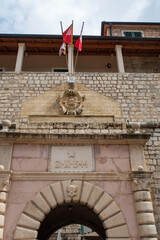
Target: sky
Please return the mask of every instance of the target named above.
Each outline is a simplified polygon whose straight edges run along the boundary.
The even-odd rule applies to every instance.
[[[74,23],[74,35],[79,35],[81,28],[82,23],[84,20],[84,26],[83,35],[100,35],[101,29],[101,21],[117,21],[140,22],[160,22],[160,0],[0,0],[0,33],[9,33],[32,34],[61,34],[60,21],[62,21],[64,31],[71,23],[73,19]]]

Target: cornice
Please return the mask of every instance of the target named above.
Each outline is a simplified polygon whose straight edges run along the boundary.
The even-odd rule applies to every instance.
[[[144,144],[149,140],[150,136],[150,134],[46,134],[30,133],[10,132],[0,132],[0,144],[5,142],[8,143],[22,143],[43,144],[71,144],[75,145],[79,144],[83,145],[84,144]]]

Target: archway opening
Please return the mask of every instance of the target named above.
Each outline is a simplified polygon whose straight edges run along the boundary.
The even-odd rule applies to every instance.
[[[93,211],[93,210],[83,205],[72,203],[68,204],[66,204],[60,205],[50,211],[42,222],[39,229],[38,234],[38,240],[48,240],[49,238],[54,232],[63,227],[72,224],[80,224],[88,227],[92,229],[99,235],[102,240],[106,240],[105,230],[101,221],[98,216]]]

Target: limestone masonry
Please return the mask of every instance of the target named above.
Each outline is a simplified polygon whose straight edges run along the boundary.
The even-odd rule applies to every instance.
[[[102,22],[102,36],[84,36],[84,44],[75,70],[73,65],[74,59],[74,45],[68,45],[68,64],[66,69],[65,57],[58,57],[58,51],[62,41],[61,36],[29,35],[8,35],[0,34],[0,67],[1,71],[0,76],[0,240],[40,240],[57,239],[61,236],[62,240],[68,239],[73,240],[87,239],[106,240],[160,240],[160,72],[160,52],[159,41],[160,23],[116,23]]]

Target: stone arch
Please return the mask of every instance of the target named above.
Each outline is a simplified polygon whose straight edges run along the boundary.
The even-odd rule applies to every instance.
[[[90,183],[81,181],[70,181],[65,181],[54,183],[46,187],[36,194],[27,204],[20,216],[15,232],[14,236],[14,240],[33,240],[37,239],[38,233],[41,223],[45,218],[45,217],[51,210],[59,205],[70,203],[76,203],[84,205],[93,210],[94,213],[98,216],[104,227],[107,239],[113,239],[117,240],[122,239],[130,240],[127,226],[126,221],[119,207],[110,195],[108,194],[102,189]]]

